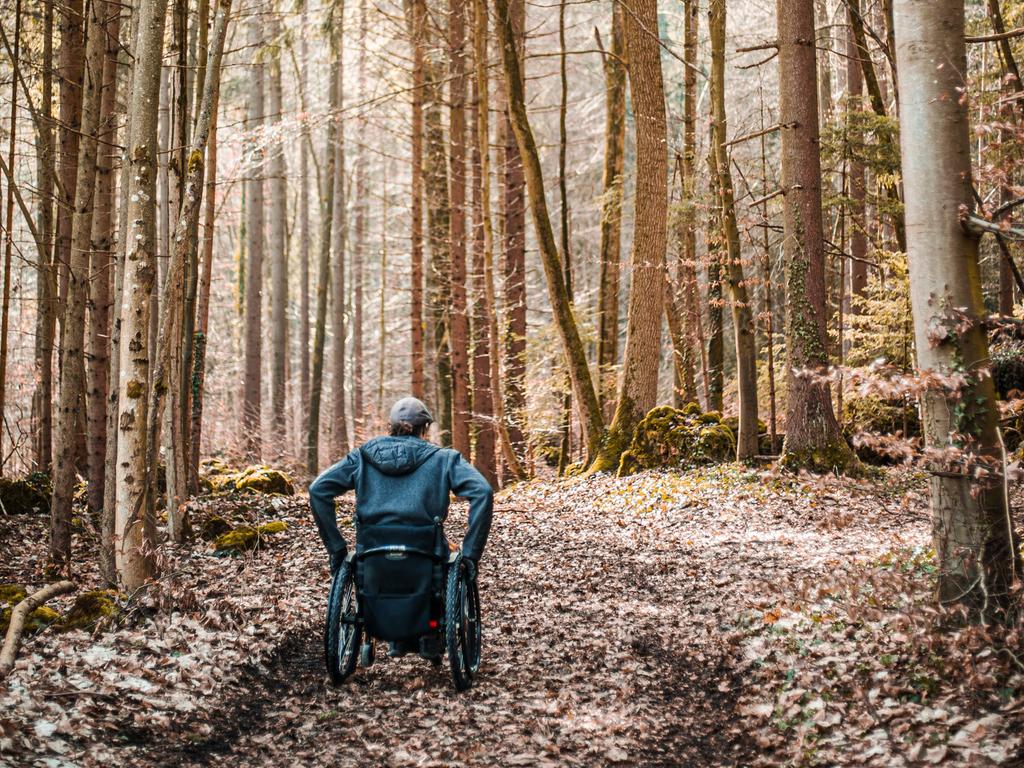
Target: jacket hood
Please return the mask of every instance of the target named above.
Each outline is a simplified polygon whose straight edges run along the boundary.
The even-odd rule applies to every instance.
[[[439,447],[419,438],[410,436],[393,437],[387,436],[373,439],[360,448],[361,456],[382,473],[391,476],[399,476],[411,473],[438,451]]]

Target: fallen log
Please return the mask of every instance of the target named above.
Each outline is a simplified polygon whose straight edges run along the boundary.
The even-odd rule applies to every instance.
[[[31,613],[50,599],[54,597],[72,592],[78,587],[74,582],[66,580],[50,584],[33,593],[17,604],[12,612],[10,622],[0,655],[0,679],[6,676],[14,666],[16,656],[23,632],[26,619]]]

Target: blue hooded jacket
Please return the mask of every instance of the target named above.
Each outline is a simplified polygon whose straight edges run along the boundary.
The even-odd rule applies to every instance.
[[[334,499],[346,491],[356,490],[356,518],[364,525],[400,524],[413,525],[432,525],[436,517],[443,522],[447,517],[451,494],[468,499],[470,505],[468,527],[462,546],[463,557],[479,560],[487,540],[493,513],[493,491],[484,477],[455,450],[442,448],[415,436],[377,437],[349,453],[344,459],[321,474],[309,487],[310,504],[322,539],[330,554],[345,552],[347,548],[338,528]]]

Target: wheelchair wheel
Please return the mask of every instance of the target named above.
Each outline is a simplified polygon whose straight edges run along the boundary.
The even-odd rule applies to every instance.
[[[331,682],[335,684],[340,683],[354,671],[359,658],[362,627],[359,617],[355,582],[350,562],[346,562],[339,568],[333,579],[328,604],[325,638],[325,653],[328,672]]]
[[[460,556],[449,568],[446,593],[445,612],[445,629],[447,652],[455,688],[461,691],[469,689],[479,668],[482,635],[479,606],[479,594],[476,579],[471,577]]]

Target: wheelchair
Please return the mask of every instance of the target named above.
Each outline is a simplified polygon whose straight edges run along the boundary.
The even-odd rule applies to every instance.
[[[356,546],[333,577],[328,603],[325,636],[326,665],[331,682],[338,685],[353,673],[358,663],[366,667],[373,663],[375,641],[418,642],[421,648],[435,649],[430,662],[439,667],[446,652],[455,688],[461,692],[470,688],[479,668],[482,631],[479,593],[474,564],[462,558],[461,551],[450,552],[439,519],[432,525],[362,525],[357,522]]]

